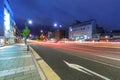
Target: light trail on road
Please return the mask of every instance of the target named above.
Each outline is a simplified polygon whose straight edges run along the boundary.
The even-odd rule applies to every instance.
[[[88,48],[84,47],[86,48],[79,47],[81,46],[77,47],[76,48],[75,44],[71,45],[67,44],[55,43],[42,43],[41,45],[45,46],[49,46],[49,47],[62,49],[71,51],[78,52],[91,55],[97,56],[110,59],[115,60],[116,60],[120,61],[120,59],[118,55],[119,55],[119,52],[111,51],[106,51],[95,49],[97,50],[95,50]],[[113,54],[113,55],[112,56],[112,54]],[[116,54],[116,55],[115,56],[115,54]]]

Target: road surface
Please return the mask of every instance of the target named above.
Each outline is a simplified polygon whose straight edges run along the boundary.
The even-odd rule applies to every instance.
[[[66,43],[68,44],[60,43],[40,43],[36,42],[32,43],[31,44],[31,45],[35,50],[43,59],[57,74],[62,80],[120,80],[120,49],[116,48],[112,48],[96,47],[89,46],[85,45],[73,44]]]

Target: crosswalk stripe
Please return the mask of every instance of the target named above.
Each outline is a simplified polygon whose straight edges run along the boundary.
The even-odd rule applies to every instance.
[[[7,76],[7,75],[11,75],[19,73],[28,71],[36,69],[35,68],[35,66],[33,65],[30,66],[22,67],[14,69],[8,70],[0,71],[0,77]]]
[[[0,58],[0,60],[8,60],[13,59],[24,58],[31,57],[31,55],[24,55],[26,56],[22,56],[12,57],[8,57]]]

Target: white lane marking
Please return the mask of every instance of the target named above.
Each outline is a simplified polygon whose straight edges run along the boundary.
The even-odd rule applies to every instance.
[[[31,57],[31,55],[27,55],[23,56],[11,57],[0,58],[0,60],[6,60],[13,59],[24,58]]]
[[[19,73],[28,71],[36,69],[35,68],[35,66],[33,65],[30,66],[22,67],[14,69],[8,70],[0,71],[0,77],[7,76],[7,75],[11,75]]]
[[[71,64],[65,61],[64,61],[68,66],[79,71],[80,71],[89,75],[93,75],[89,73],[82,69],[84,68],[76,64]]]
[[[84,69],[84,73],[88,74],[91,74],[92,76],[92,74],[97,76],[105,80],[112,80],[108,78],[97,73],[86,68],[82,66],[75,64],[68,63],[68,62],[63,60],[65,63],[66,64],[71,68],[75,69],[82,72],[83,72]],[[79,69],[78,70],[78,68],[79,68]],[[82,70],[83,71],[81,71],[81,70]],[[88,73],[88,72],[89,72],[90,73]]]
[[[120,69],[120,67],[119,66],[115,66],[107,63],[95,60],[83,57],[79,57],[87,60],[89,60],[95,62],[106,65],[112,67]]]

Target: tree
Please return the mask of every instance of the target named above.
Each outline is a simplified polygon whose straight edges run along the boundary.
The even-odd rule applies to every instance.
[[[25,36],[25,41],[24,39],[26,45],[27,43],[27,41],[26,41],[29,36],[30,32],[30,30],[26,25],[25,29],[23,29],[21,34],[24,38]]]
[[[40,40],[44,40],[44,38],[45,38],[43,34],[40,35]]]

